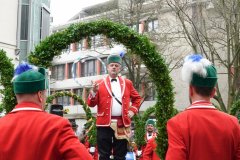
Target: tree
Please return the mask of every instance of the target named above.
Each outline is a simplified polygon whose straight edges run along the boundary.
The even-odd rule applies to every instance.
[[[225,76],[227,77],[227,97],[225,101],[222,94],[224,94],[221,90],[225,84],[223,83],[217,83],[217,95],[214,97],[218,103],[217,105],[221,110],[225,112],[230,113],[232,106],[236,100],[238,100],[240,93],[240,47],[240,37],[239,33],[240,29],[240,17],[239,13],[240,5],[240,0],[233,0],[229,1],[225,0],[215,0],[207,1],[198,0],[191,2],[187,0],[168,0],[166,1],[171,10],[172,14],[177,17],[177,22],[175,27],[178,28],[179,38],[180,39],[184,38],[188,44],[192,49],[196,53],[200,53],[204,54],[207,58],[211,60],[216,67],[217,65],[218,72],[224,74],[222,75],[219,74],[219,80]]]

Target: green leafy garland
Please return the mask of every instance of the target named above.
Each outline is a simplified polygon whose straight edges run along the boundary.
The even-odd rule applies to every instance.
[[[233,103],[233,104],[231,108],[231,110],[230,114],[237,117],[240,122],[240,99],[239,99],[237,100]]]
[[[6,112],[7,113],[11,111],[16,104],[16,98],[14,94],[12,81],[14,70],[14,66],[11,61],[12,60],[8,58],[5,51],[4,50],[0,50],[0,73],[1,77],[0,80],[0,84],[5,88],[0,90],[0,95],[1,93],[4,97],[1,104],[0,105],[1,110],[5,110]]]
[[[55,98],[60,97],[66,96],[71,97],[76,101],[79,102],[82,106],[86,114],[87,123],[86,127],[87,125],[89,139],[89,143],[94,146],[96,145],[96,128],[95,121],[96,121],[95,117],[93,117],[90,109],[86,104],[81,97],[77,95],[72,92],[66,91],[62,91],[60,92],[56,92],[48,97],[46,101],[46,105],[44,106],[48,107],[48,104],[52,103],[53,99],[57,99]]]
[[[51,66],[51,63],[54,57],[60,55],[62,50],[66,48],[70,43],[78,42],[84,38],[89,36],[93,36],[98,34],[102,34],[109,38],[112,38],[116,41],[123,44],[126,48],[131,50],[140,56],[143,62],[150,72],[150,75],[156,87],[157,95],[157,101],[155,105],[155,116],[157,117],[157,121],[156,125],[158,130],[157,145],[157,151],[161,158],[164,159],[167,148],[167,140],[166,123],[169,118],[173,115],[174,109],[173,110],[174,98],[173,87],[171,83],[171,79],[169,75],[169,71],[166,65],[164,60],[161,56],[156,50],[155,46],[145,35],[140,35],[133,30],[122,24],[112,22],[112,21],[103,20],[93,21],[95,22],[73,24],[64,30],[56,33],[48,37],[35,47],[35,51],[30,54],[29,59],[30,62],[36,65],[47,67]]]

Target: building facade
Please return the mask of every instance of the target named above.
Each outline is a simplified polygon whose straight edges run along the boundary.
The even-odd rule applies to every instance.
[[[22,61],[27,61],[27,56],[42,39],[49,35],[50,23],[50,0],[2,0],[0,7],[0,49],[4,50],[9,58],[12,59],[12,63],[15,65]]]
[[[176,100],[174,105],[178,110],[182,110],[189,105],[188,96],[188,85],[181,80],[181,71],[180,69],[183,57],[190,53],[193,53],[193,49],[189,45],[184,37],[184,33],[179,33],[180,25],[177,25],[179,22],[174,14],[172,14],[172,9],[168,7],[167,2],[146,0],[141,3],[136,4],[135,1],[127,0],[113,0],[85,8],[75,15],[67,22],[65,24],[52,27],[52,33],[60,31],[66,28],[71,24],[81,22],[87,22],[97,20],[103,18],[123,23],[136,31],[140,34],[145,34],[149,36],[150,40],[154,41],[158,48],[161,52],[161,56],[166,59],[166,64],[169,68],[174,88],[175,98]],[[89,89],[92,80],[100,79],[105,76],[104,68],[100,62],[96,57],[102,58],[100,59],[105,62],[110,50],[111,42],[112,41],[101,35],[97,35],[88,39],[84,39],[78,42],[72,44],[64,51],[60,57],[56,57],[52,62],[53,66],[51,69],[51,93],[62,91],[71,91],[81,96],[86,100]],[[59,97],[52,102],[55,103],[60,104],[69,109],[69,113],[65,115],[67,117],[77,119],[80,126],[84,123],[84,120],[78,120],[84,118],[84,113],[82,107],[75,102],[72,98],[66,97]],[[145,100],[140,109],[140,113],[150,106],[154,106],[156,98],[155,95],[154,85],[149,80],[148,88],[150,91],[150,96]],[[192,1],[188,6],[193,18],[197,11],[197,8],[195,7],[196,1]],[[226,77],[222,76],[219,80],[221,84],[226,82]],[[206,11],[210,9],[208,1],[204,2]],[[74,64],[76,69],[73,74],[71,69]],[[96,113],[96,108],[92,108],[92,113]],[[226,86],[223,86],[222,91],[226,92]],[[72,74],[77,75],[74,79]],[[74,62],[80,60],[76,63]]]
[[[0,34],[0,49],[2,49],[5,51],[6,51],[8,57],[12,59],[13,59],[13,63],[14,63],[18,62],[16,61],[18,57],[17,55],[19,50],[18,51],[19,46],[18,45],[17,40],[19,36],[18,29],[18,18],[19,2],[15,0],[3,0],[2,2],[1,0],[0,11],[0,27],[1,25]]]
[[[19,0],[19,32],[20,36],[18,40],[20,53],[19,56],[19,60],[22,61],[27,61],[27,58],[30,52],[34,50],[34,46],[35,46],[42,40],[47,36],[49,35],[50,23],[50,0]]]
[[[1,11],[0,17],[1,21],[0,22],[1,27],[0,34],[0,48],[5,50],[10,58],[13,59],[13,63],[16,64],[23,60],[27,61],[27,57],[29,53],[33,50],[36,45],[49,34],[50,22],[50,0],[1,0],[0,13]]]

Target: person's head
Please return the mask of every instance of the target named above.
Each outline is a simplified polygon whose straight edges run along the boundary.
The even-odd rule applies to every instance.
[[[151,119],[148,119],[145,126],[146,126],[146,131],[149,133],[151,133],[155,131],[155,121]]]
[[[189,95],[191,100],[195,98],[196,99],[209,99],[213,97],[215,93],[215,88],[217,81],[217,72],[215,68],[210,61],[204,58],[201,55],[197,54],[193,54],[195,55],[190,55],[185,58],[182,70],[182,79],[187,82],[189,83]]]
[[[121,70],[122,60],[122,56],[124,56],[124,52],[123,48],[122,48],[118,46],[116,47],[115,47],[111,49],[111,53],[107,58],[107,67],[108,73],[111,78],[116,78]]]
[[[15,70],[14,73],[13,84],[14,92],[16,95],[17,101],[18,103],[25,102],[32,102],[40,105],[40,106],[44,107],[46,100],[46,90],[48,86],[46,76],[46,72],[44,68],[39,68],[33,65],[31,65],[25,62],[19,64]]]

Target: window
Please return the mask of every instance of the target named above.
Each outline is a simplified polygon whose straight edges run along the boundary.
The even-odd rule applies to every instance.
[[[63,97],[57,97],[56,100],[56,104],[63,105]],[[59,91],[55,91],[57,92],[61,92],[60,89]]]
[[[73,72],[75,76],[76,79],[76,68],[77,64],[75,64],[75,69],[72,73],[72,69],[73,63],[69,63],[68,66],[68,79],[74,78],[73,77]]]
[[[102,63],[101,64],[101,69],[100,73],[101,75],[106,74],[105,71],[105,69]],[[106,67],[107,61],[107,57],[103,57],[105,58],[101,58],[104,63],[105,63],[105,67]]]
[[[103,37],[101,35],[97,35],[93,37],[92,36],[91,44],[92,42],[91,46],[94,48],[92,49],[97,49],[95,48],[103,46]]]
[[[63,96],[61,97],[57,97],[56,99],[56,103],[61,105],[66,106],[70,105],[70,98],[72,97],[67,96]],[[71,91],[69,90],[62,90],[65,91]],[[62,92],[60,90],[56,92]]]
[[[83,50],[82,49],[83,47],[82,40],[76,43],[76,47],[77,51]]]
[[[158,29],[158,20],[152,20],[148,22],[147,30],[148,32],[153,31],[157,31]]]
[[[63,105],[65,106],[69,106],[70,105],[70,101],[71,97],[67,96],[63,96]],[[71,91],[69,90],[64,90],[69,92]]]
[[[29,5],[27,4],[22,4],[21,11],[21,28],[20,39],[23,40],[28,40],[28,33],[29,17]]]
[[[65,64],[60,64],[62,65],[56,65],[52,67],[52,73],[51,78],[54,79],[59,80],[63,80],[65,76]]]
[[[70,45],[69,45],[65,48],[67,49],[63,49],[62,52],[67,53],[69,53],[71,49],[70,50]]]
[[[83,92],[83,88],[75,88],[77,89],[73,89],[73,93],[77,95],[78,96],[82,97]],[[79,102],[75,100],[74,101],[74,105],[79,105]]]
[[[149,83],[148,84],[147,89],[148,87],[147,91],[146,95],[147,94],[146,102],[147,101],[151,101],[156,99],[156,92],[155,85],[151,82]]]
[[[50,18],[50,12],[44,7],[42,7],[41,10],[41,22],[40,31],[41,29],[40,34],[40,39],[42,40],[48,36],[49,34]]]
[[[95,60],[88,60],[83,63],[81,63],[81,76],[83,77],[92,76],[96,75],[96,71]]]

